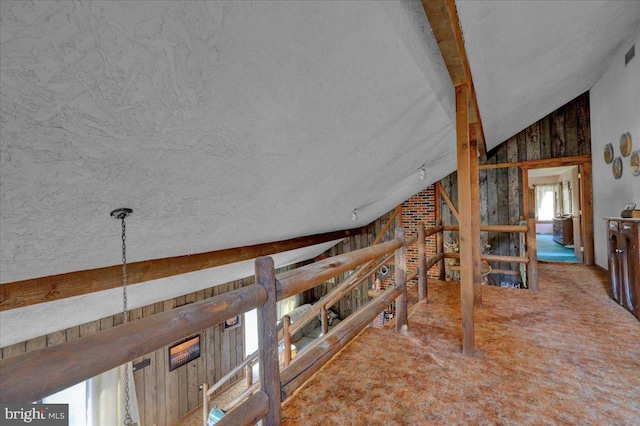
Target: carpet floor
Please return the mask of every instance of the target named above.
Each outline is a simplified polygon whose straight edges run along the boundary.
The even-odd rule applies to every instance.
[[[484,286],[483,305],[475,313],[476,357],[466,357],[461,354],[460,293],[457,283],[429,281],[429,303],[420,302],[409,316],[409,333],[401,336],[391,330],[367,328],[289,399],[283,405],[283,425],[476,425],[640,425],[640,321],[610,299],[607,289],[609,277],[601,270],[580,265],[540,264],[540,292]]]
[[[545,261],[580,263],[579,259],[575,255],[573,246],[567,247],[554,241],[553,240],[553,236],[548,234],[536,234],[537,256],[538,260]]]

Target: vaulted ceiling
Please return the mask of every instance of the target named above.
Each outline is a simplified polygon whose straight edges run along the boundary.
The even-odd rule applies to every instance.
[[[127,222],[128,261],[155,259],[286,239],[365,225],[455,169],[454,90],[420,1],[260,2],[215,1],[49,2],[4,1],[0,3],[1,156],[0,161],[1,283],[119,264],[120,258],[120,225],[108,215],[112,209],[125,206],[135,210]],[[640,27],[640,2],[517,2],[459,1],[457,5],[489,149],[590,88],[611,61],[616,49]],[[65,318],[59,326],[118,311],[118,292],[3,312],[1,321],[26,330],[35,319],[56,313]],[[139,285],[133,304],[139,306],[251,273],[248,263],[232,274],[214,270]],[[281,265],[313,257],[331,244],[280,255]],[[1,346],[18,338],[4,333]],[[418,172],[423,165],[428,173],[423,181]]]

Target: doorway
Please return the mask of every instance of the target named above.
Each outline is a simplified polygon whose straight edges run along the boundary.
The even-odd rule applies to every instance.
[[[539,261],[578,263],[584,263],[584,244],[582,216],[581,175],[579,165],[567,165],[565,166],[532,168],[527,170],[528,191],[530,210],[535,216],[537,251],[537,257]]]

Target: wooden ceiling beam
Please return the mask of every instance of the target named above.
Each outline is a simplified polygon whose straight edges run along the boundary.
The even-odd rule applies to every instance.
[[[467,85],[470,91],[468,116],[470,124],[478,124],[478,146],[482,159],[486,161],[486,146],[482,122],[478,105],[471,72],[465,49],[463,37],[454,0],[422,0],[422,4],[448,70],[454,87]]]
[[[187,273],[252,259],[336,240],[366,232],[367,227],[338,231],[269,243],[226,249],[203,253],[136,262],[127,264],[127,280],[130,285]],[[0,311],[4,311],[110,289],[122,286],[122,265],[116,265],[107,267],[73,272],[45,277],[0,284]]]

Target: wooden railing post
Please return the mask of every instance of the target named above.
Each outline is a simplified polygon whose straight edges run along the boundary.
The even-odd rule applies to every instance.
[[[535,218],[528,218],[528,226],[526,240],[528,257],[529,259],[527,276],[530,290],[537,291],[539,290],[538,281],[538,273],[537,250],[535,227]]]
[[[395,240],[403,244],[395,251],[395,286],[401,289],[401,293],[396,300],[396,328],[397,332],[405,333],[408,329],[407,310],[406,273],[406,251],[404,230],[401,226],[396,229]]]
[[[277,302],[276,284],[273,259],[269,257],[261,257],[255,260],[256,283],[265,289],[267,294],[267,300],[258,310],[259,371],[260,386],[269,398],[269,412],[264,418],[263,424],[269,426],[281,425],[281,401],[278,350],[277,315],[276,301]]]
[[[444,256],[444,240],[443,231],[439,231],[436,235],[436,254],[438,255],[442,254]],[[438,279],[442,281],[446,280],[445,262],[444,257],[438,262]],[[436,226],[441,226],[443,221],[439,218],[436,222]]]
[[[417,229],[418,241],[418,271],[419,275],[418,282],[418,300],[420,301],[424,299],[428,302],[427,276],[426,263],[426,257],[425,234],[424,223],[420,222]]]
[[[209,387],[207,382],[204,382],[202,386],[202,393],[203,397],[202,412],[204,423],[202,423],[206,425],[209,414],[209,397],[208,393]]]
[[[321,323],[322,334],[325,335],[328,333],[328,323],[327,312],[327,308],[325,304],[324,303],[321,307],[320,311]]]
[[[251,386],[253,383],[253,366],[250,364],[249,364],[245,367],[246,383],[247,387]]]
[[[284,366],[287,367],[290,363],[292,358],[291,353],[291,346],[292,342],[290,329],[291,319],[289,315],[285,315],[283,325],[283,333],[284,339],[283,346],[284,362]]]

